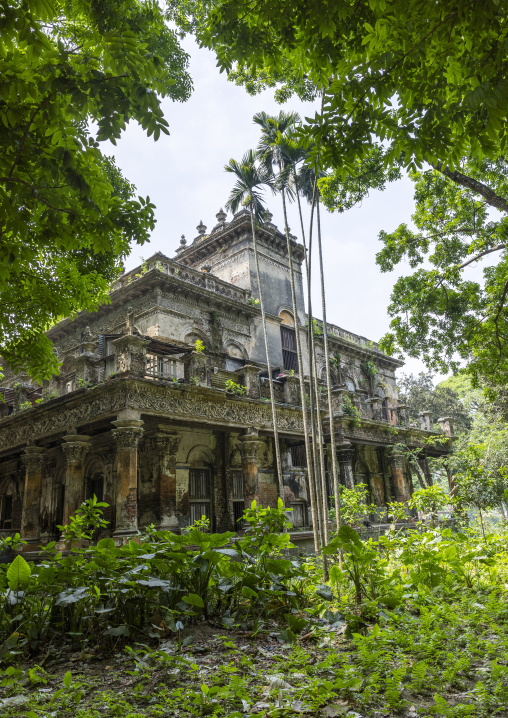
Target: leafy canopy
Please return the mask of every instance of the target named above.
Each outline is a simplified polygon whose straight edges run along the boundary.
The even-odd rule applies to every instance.
[[[506,251],[506,235],[508,228],[508,216],[490,213],[486,200],[475,192],[452,182],[435,170],[410,174],[415,186],[416,210],[412,217],[416,229],[402,223],[395,231],[379,233],[384,246],[377,256],[377,262],[383,272],[390,271],[405,260],[414,272],[398,279],[394,286],[388,311],[392,318],[391,331],[383,340],[383,347],[391,353],[398,347],[411,356],[422,356],[430,368],[440,371],[456,371],[460,364],[466,364],[471,375],[478,382],[482,377],[502,386],[508,374],[508,315],[506,305],[508,290],[508,255]],[[508,197],[508,163],[502,158],[494,161],[476,160],[465,163],[467,174],[493,189],[497,195]]]
[[[129,251],[130,242],[145,243],[154,225],[153,206],[148,198],[134,198],[134,186],[127,184],[114,164],[100,152],[99,142],[109,140],[115,143],[132,118],[155,140],[169,129],[160,106],[161,97],[185,101],[192,87],[187,71],[188,57],[179,46],[175,33],[166,27],[162,11],[156,2],[82,2],[78,0],[31,0],[23,3],[2,3],[0,15],[0,266],[0,344],[2,357],[15,369],[26,368],[36,378],[48,377],[59,365],[43,332],[62,316],[71,316],[82,310],[92,310],[107,299],[108,286],[115,277],[121,260]]]
[[[466,154],[494,156],[505,151],[507,140],[508,77],[507,72],[508,8],[498,0],[456,2],[425,0],[322,0],[318,4],[300,0],[269,0],[265,2],[229,0],[195,1],[174,3],[169,13],[184,30],[195,32],[200,43],[214,50],[220,67],[253,92],[282,83],[279,99],[286,99],[294,91],[303,97],[324,92],[322,111],[307,120],[306,131],[319,146],[324,166],[341,168],[345,176],[378,138],[389,147],[389,160],[403,156],[404,164],[414,170],[425,160],[433,164],[442,161],[454,169]]]
[[[434,386],[432,373],[421,372],[418,376],[411,374],[401,376],[398,381],[400,402],[408,407],[410,420],[418,425],[420,412],[431,411],[434,421],[441,417],[450,417],[454,419],[455,433],[460,433],[471,428],[472,420],[468,405],[463,402],[457,392],[448,386],[441,384]]]

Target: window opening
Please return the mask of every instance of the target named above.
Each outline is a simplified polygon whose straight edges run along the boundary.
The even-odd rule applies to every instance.
[[[191,524],[205,516],[207,519],[211,520],[211,490],[210,469],[190,469],[189,474],[189,488],[190,518]]]
[[[243,514],[245,509],[244,490],[244,479],[242,470],[234,470],[230,473],[232,474],[233,494],[233,507],[234,523],[240,528],[243,523]]]
[[[5,529],[12,529],[13,498],[12,495],[4,495],[2,498],[1,517],[0,528]]]
[[[289,447],[291,457],[292,467],[306,467],[307,465],[305,444],[300,444]]]
[[[104,491],[104,477],[100,474],[95,474],[89,481],[89,498],[94,498],[92,497],[96,495],[97,501],[103,501]]]
[[[298,365],[296,343],[296,334],[295,330],[284,326],[280,326],[283,361],[283,368],[289,371],[293,370],[296,374],[298,371]]]

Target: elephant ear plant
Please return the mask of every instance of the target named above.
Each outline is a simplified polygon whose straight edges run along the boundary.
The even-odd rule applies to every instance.
[[[101,512],[106,505],[91,499],[83,504],[71,521],[62,530],[70,550],[65,554],[57,550],[55,543],[47,545],[36,563],[28,562],[19,554],[8,567],[0,567],[0,659],[11,661],[20,655],[35,654],[45,642],[63,638],[80,646],[91,640],[103,650],[109,651],[122,646],[127,639],[141,641],[173,633],[179,648],[184,644],[183,630],[199,620],[217,620],[227,627],[239,624],[252,625],[255,631],[268,616],[281,616],[301,608],[305,600],[303,589],[307,576],[301,562],[283,557],[282,552],[291,547],[287,530],[290,526],[281,503],[277,508],[261,508],[254,502],[244,515],[248,529],[240,539],[234,532],[210,533],[207,520],[198,521],[181,535],[150,529],[122,546],[117,546],[112,538],[103,538],[95,545],[89,545],[89,538],[106,524]]]
[[[390,577],[387,571],[387,561],[381,558],[378,552],[376,543],[371,539],[367,542],[362,541],[357,531],[346,525],[342,525],[337,534],[322,551],[328,555],[338,555],[341,550],[344,556],[344,560],[342,568],[337,564],[333,566],[330,577],[338,583],[348,579],[353,585],[356,603],[358,607],[366,600],[382,599],[390,582]]]

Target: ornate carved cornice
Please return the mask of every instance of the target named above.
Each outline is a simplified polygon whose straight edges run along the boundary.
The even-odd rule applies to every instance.
[[[83,389],[0,420],[0,451],[22,446],[32,441],[65,433],[70,426],[81,427],[109,418],[115,418],[122,409],[136,409],[142,412],[166,417],[172,421],[198,422],[214,426],[224,426],[244,428],[252,426],[259,431],[273,431],[271,410],[269,404],[253,399],[227,399],[223,392],[203,387],[174,388],[148,380],[118,378],[103,383],[89,390]],[[301,411],[296,407],[279,406],[276,411],[279,431],[292,435],[301,435],[303,431]]]
[[[259,430],[273,430],[271,409],[268,404],[246,399],[230,400],[213,390],[200,387],[199,391],[189,391],[174,389],[154,384],[135,382],[129,382],[127,397],[127,408],[137,409],[143,412],[151,412],[170,415],[174,419],[195,420],[215,425],[220,424],[243,427],[252,426]],[[277,411],[277,422],[279,431],[294,434],[301,434],[303,430],[302,416],[299,410],[279,407]]]
[[[83,390],[75,392],[43,404],[15,415],[10,416],[0,421],[0,450],[22,445],[37,438],[54,435],[67,430],[68,426],[79,426],[85,423],[89,423],[116,413],[125,407],[126,395],[126,387],[121,381],[112,386],[105,383],[90,390]]]

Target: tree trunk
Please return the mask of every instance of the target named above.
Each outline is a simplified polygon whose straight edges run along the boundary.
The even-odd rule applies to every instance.
[[[263,332],[267,363],[267,367],[270,393],[270,397],[274,435],[274,440],[279,490],[279,494],[283,504],[285,504],[284,495],[283,477],[281,465],[277,420],[270,358],[266,327],[266,318],[262,293],[260,269],[257,248],[253,208],[251,203],[250,212],[251,210],[251,223],[256,270],[258,283],[259,299],[262,321]]]
[[[289,266],[290,272],[291,293],[295,328],[295,332],[300,390],[302,409],[302,415],[309,487],[310,500],[313,519],[313,530],[314,542],[316,554],[319,552],[319,542],[317,512],[317,506],[312,461],[312,455],[309,437],[307,414],[306,397],[301,347],[301,341],[297,311],[294,272],[291,243],[287,218],[287,209],[284,189],[282,189],[282,197]]]
[[[317,201],[317,213],[318,239],[320,270],[321,291],[323,323],[326,379],[327,383],[327,390],[329,421],[330,436],[332,460],[332,473],[335,498],[336,518],[336,526],[338,531],[341,524],[338,473],[337,461],[335,445],[335,436],[333,416],[333,410],[331,388],[331,376],[330,369],[327,331],[326,300],[324,278],[322,244],[320,218],[320,204],[318,196]]]

